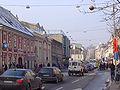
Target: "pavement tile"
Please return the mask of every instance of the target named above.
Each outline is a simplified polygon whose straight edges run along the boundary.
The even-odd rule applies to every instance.
[[[112,82],[110,88],[110,90],[120,90],[120,83],[118,83]]]

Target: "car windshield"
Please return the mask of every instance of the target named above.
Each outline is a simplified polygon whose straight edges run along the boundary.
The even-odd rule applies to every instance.
[[[53,69],[52,71],[52,68],[43,68],[38,72],[41,73],[52,73]]]
[[[25,71],[21,70],[9,70],[5,71],[2,75],[13,76],[23,76],[25,73]]]
[[[77,66],[77,62],[72,62],[72,66]]]

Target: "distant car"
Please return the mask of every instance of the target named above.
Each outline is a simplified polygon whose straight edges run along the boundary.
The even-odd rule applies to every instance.
[[[36,89],[41,90],[42,88],[42,81],[40,77],[36,77],[36,76],[33,72],[32,70],[28,69],[9,69],[6,71],[1,75],[0,76],[0,90],[35,90]]]
[[[96,63],[96,59],[90,59],[89,63],[93,65],[95,69],[96,67],[97,69]]]
[[[83,76],[84,74],[84,66],[83,66],[81,61],[76,60],[72,60],[70,61],[69,61],[68,74],[70,76],[75,75],[73,74]]]
[[[90,71],[94,70],[94,66],[92,64],[88,64],[86,65],[88,70],[89,71]]]
[[[43,69],[42,67],[38,73],[38,76],[42,78],[43,82],[50,81],[55,81],[57,84],[59,81],[63,81],[63,73],[62,75],[61,70],[56,67],[43,67]]]
[[[88,69],[87,65],[84,65],[84,73],[88,73]]]

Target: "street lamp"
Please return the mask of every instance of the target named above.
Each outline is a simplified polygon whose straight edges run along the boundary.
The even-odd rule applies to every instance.
[[[30,6],[28,5],[25,7],[28,9],[30,9]]]
[[[89,8],[91,11],[95,9],[95,8],[92,4]]]

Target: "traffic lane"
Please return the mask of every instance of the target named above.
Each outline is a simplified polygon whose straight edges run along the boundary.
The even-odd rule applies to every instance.
[[[84,76],[80,78],[78,78],[74,80],[68,84],[64,85],[64,89],[62,90],[69,90],[67,89],[72,90],[81,90],[85,87],[86,87],[87,84],[93,79],[95,75],[86,75],[88,76]]]
[[[75,76],[76,77],[71,76],[73,77],[65,76],[63,81],[58,83],[52,82],[46,82],[42,85],[45,87],[45,90],[55,90],[60,87],[61,87],[66,84],[68,83],[68,84],[73,81],[81,77]]]
[[[105,83],[106,81],[110,76],[110,72],[108,71],[97,71],[96,76],[87,86],[87,87],[83,89],[85,90],[101,90],[105,87]]]
[[[73,90],[77,88],[81,88],[85,87],[87,83],[91,80],[91,77],[92,79],[94,75],[86,75],[84,76],[80,76],[82,77],[76,76],[69,76],[71,77],[68,76],[64,77],[64,81],[62,82],[60,82],[56,84],[57,83],[52,83],[50,82],[51,83],[46,83],[44,84],[45,90],[65,90],[70,89],[68,90]]]

